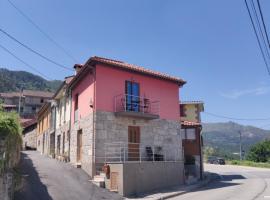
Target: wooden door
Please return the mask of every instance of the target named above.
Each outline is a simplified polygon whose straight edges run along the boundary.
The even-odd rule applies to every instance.
[[[131,161],[139,161],[140,159],[140,127],[134,126],[129,126],[128,129],[128,160]]]
[[[77,135],[77,162],[81,162],[82,156],[82,130],[78,130]]]
[[[118,179],[119,175],[118,177],[118,172],[111,172],[110,177],[110,181],[111,185],[110,190],[113,191],[117,192],[118,190]]]

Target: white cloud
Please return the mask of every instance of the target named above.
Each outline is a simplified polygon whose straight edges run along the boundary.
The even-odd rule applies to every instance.
[[[243,96],[250,95],[256,96],[268,94],[270,91],[270,87],[268,86],[262,86],[255,88],[251,89],[247,89],[239,90],[238,89],[230,91],[231,92],[225,92],[227,93],[221,92],[220,95],[226,98],[235,99],[237,99]]]

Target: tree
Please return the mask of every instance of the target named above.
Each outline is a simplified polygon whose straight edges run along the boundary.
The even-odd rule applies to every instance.
[[[266,162],[270,161],[270,140],[266,140],[262,142],[260,142],[252,146],[247,156],[247,159],[251,161],[258,162]]]

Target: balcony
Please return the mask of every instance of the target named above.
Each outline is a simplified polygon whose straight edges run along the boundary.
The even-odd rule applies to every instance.
[[[144,97],[131,95],[125,94],[121,94],[116,96],[115,97],[115,114],[119,116],[135,117],[139,118],[148,119],[158,119],[159,117],[159,101],[152,101],[151,99]]]

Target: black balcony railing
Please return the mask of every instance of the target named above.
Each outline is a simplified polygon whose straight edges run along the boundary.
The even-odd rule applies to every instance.
[[[144,97],[131,95],[125,94],[121,94],[116,96],[115,97],[115,112],[118,113],[128,113],[139,114],[142,116],[147,116],[155,118],[158,118],[159,116],[159,101],[152,101],[151,99]]]

